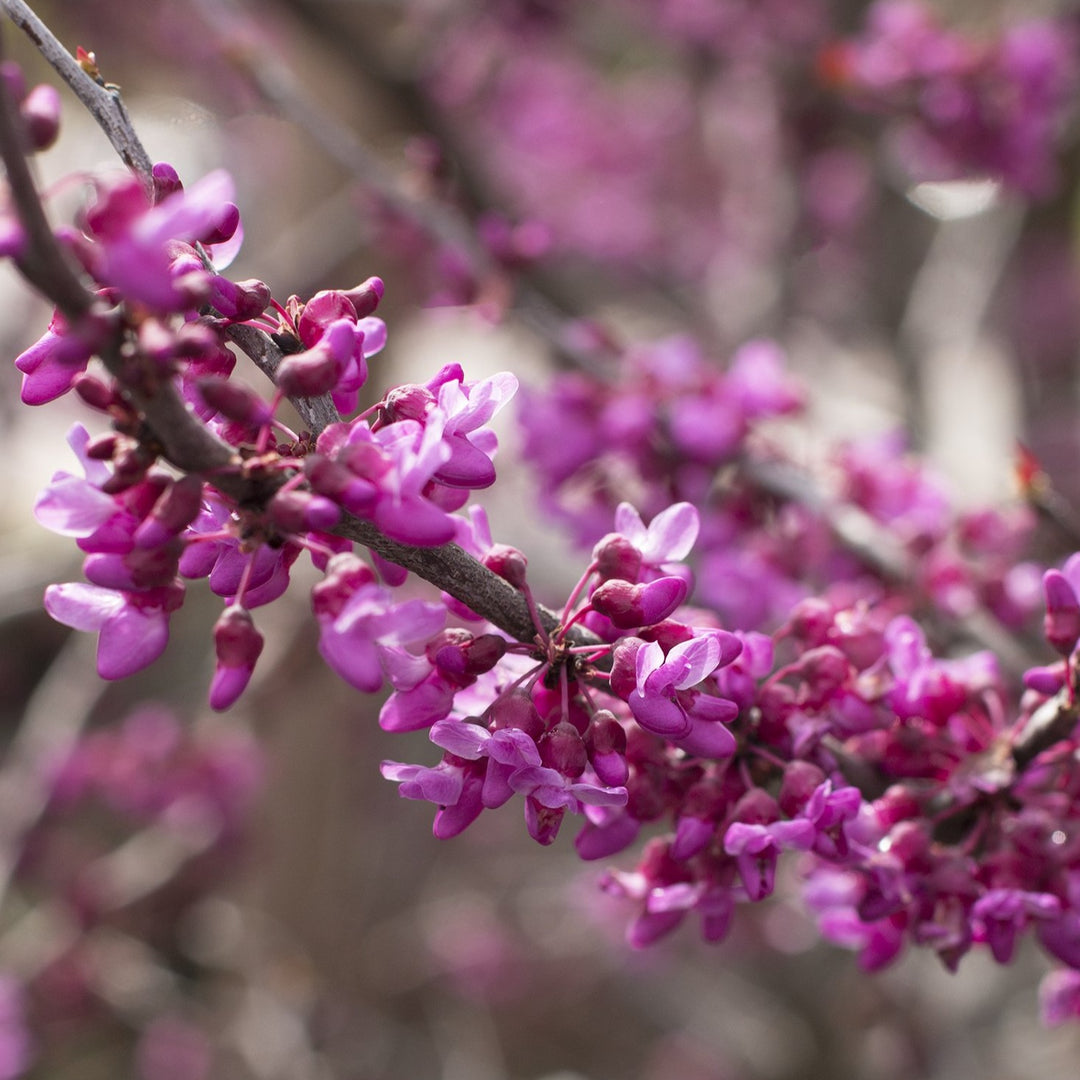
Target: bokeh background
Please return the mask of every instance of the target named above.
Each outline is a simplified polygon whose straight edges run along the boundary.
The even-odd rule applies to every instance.
[[[172,162],[187,181],[222,165],[235,176],[247,236],[234,276],[260,276],[280,298],[383,276],[390,345],[372,364],[373,393],[458,360],[472,379],[504,368],[541,387],[574,356],[567,328],[595,318],[622,344],[691,332],[720,363],[748,337],[775,336],[810,392],[806,417],[776,433],[811,467],[826,460],[832,440],[905,428],[962,507],[1010,502],[1016,440],[1032,448],[1066,499],[1080,498],[1076,379],[1078,312],[1075,30],[1066,4],[941,3],[930,7],[949,31],[992,43],[1017,21],[1040,15],[1062,29],[1061,47],[1034,56],[1045,94],[1001,108],[1034,129],[997,174],[973,147],[919,141],[921,101],[856,84],[834,46],[869,32],[871,6],[838,0],[263,0],[84,0],[35,6],[66,44],[94,51],[105,79],[118,84],[151,158]],[[404,802],[377,771],[381,759],[434,761],[425,736],[389,736],[376,725],[378,705],[338,682],[319,662],[299,563],[296,588],[259,615],[268,645],[249,693],[223,717],[205,709],[216,601],[192,587],[163,660],[124,684],[102,685],[93,674],[93,643],[52,623],[39,608],[45,584],[79,577],[78,553],[32,521],[33,498],[55,469],[71,467],[63,433],[82,415],[71,402],[33,411],[18,404],[18,373],[0,367],[0,446],[8,466],[0,519],[0,789],[0,1074],[69,1080],[762,1080],[1073,1077],[1080,1066],[1080,1033],[1040,1027],[1035,988],[1045,962],[1028,950],[1007,970],[973,954],[955,976],[921,954],[871,978],[819,940],[792,887],[759,911],[741,912],[733,937],[716,949],[700,944],[690,927],[645,953],[624,945],[628,910],[596,888],[602,868],[577,861],[568,830],[550,850],[536,847],[509,806],[450,843],[432,839],[428,805]],[[485,498],[496,537],[526,549],[540,595],[555,599],[576,576],[577,555],[560,525],[539,509],[512,417],[501,425],[500,485]],[[58,220],[83,197],[71,174],[117,165],[104,138],[66,90],[63,137],[36,165]],[[0,345],[10,359],[42,333],[50,312],[4,268]],[[3,25],[4,49],[40,81],[51,73],[13,27]]]

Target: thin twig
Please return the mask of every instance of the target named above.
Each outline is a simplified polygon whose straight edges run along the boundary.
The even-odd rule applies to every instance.
[[[143,180],[149,189],[152,185],[152,163],[134,130],[118,90],[95,81],[23,0],[0,0],[0,7],[33,42],[48,62],[68,85],[95,119],[124,163]]]

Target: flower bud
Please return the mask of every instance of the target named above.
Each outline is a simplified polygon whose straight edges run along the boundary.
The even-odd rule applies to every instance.
[[[636,666],[637,652],[646,644],[642,639],[635,637],[621,639],[613,651],[610,685],[612,693],[626,701],[637,686]]]
[[[568,722],[564,721],[557,724],[540,739],[538,746],[543,764],[554,769],[569,779],[575,779],[583,774],[588,763],[588,759],[585,744],[576,728]]]
[[[159,546],[180,533],[195,520],[201,507],[203,484],[201,477],[191,474],[171,483],[159,497],[151,512],[141,523],[132,536],[136,548],[146,549]]]
[[[152,165],[152,178],[154,187],[155,203],[159,203],[170,195],[183,190],[183,185],[175,168],[171,164],[160,162]]]
[[[609,786],[620,786],[626,783],[629,771],[625,756],[627,743],[625,730],[610,710],[601,709],[597,711],[585,733],[585,742],[593,768],[602,782]]]
[[[688,590],[687,584],[683,579],[675,577],[665,577],[646,584],[631,585],[629,581],[614,579],[603,582],[592,594],[591,601],[593,609],[606,617],[619,629],[630,629],[663,621],[685,600]]]
[[[1044,574],[1043,581],[1047,610],[1044,619],[1044,633],[1047,640],[1056,651],[1067,657],[1071,654],[1080,636],[1080,608],[1075,591],[1069,581],[1061,572],[1051,569]]]
[[[273,412],[269,404],[253,390],[239,382],[211,377],[197,379],[196,386],[199,394],[207,406],[222,415],[227,419],[251,427],[261,427],[273,420]]]
[[[527,559],[525,555],[517,549],[503,544],[494,544],[484,555],[482,559],[483,564],[499,576],[518,589],[524,588],[526,583]]]
[[[106,413],[113,406],[123,401],[112,386],[91,375],[84,373],[79,373],[73,380],[72,387],[81,399],[92,408]]]
[[[220,275],[213,275],[210,282],[209,303],[225,318],[242,322],[256,318],[269,306],[271,299],[271,291],[265,283],[257,279],[249,279],[239,282],[234,282]]]
[[[239,697],[249,682],[264,643],[262,636],[255,627],[249,611],[235,604],[225,609],[214,627],[214,640],[217,664],[210,688],[209,701],[212,708],[219,711],[229,708]]]
[[[240,224],[240,215],[238,207],[231,202],[222,204],[221,211],[213,226],[198,238],[203,244],[210,246],[223,243],[233,237]]]
[[[394,388],[387,393],[382,404],[383,413],[391,423],[409,418],[421,422],[436,400],[435,395],[427,388],[418,384],[405,384]]]
[[[533,702],[528,694],[520,691],[502,695],[490,706],[488,713],[493,729],[512,728],[521,730],[535,739],[539,739],[544,732],[544,724]]]
[[[33,88],[20,105],[20,110],[28,136],[31,149],[38,152],[47,149],[55,142],[60,126],[60,94],[51,84],[41,84]]]
[[[91,460],[104,461],[112,460],[121,442],[121,438],[116,432],[107,432],[92,438],[88,441],[84,449],[87,458]]]
[[[630,582],[637,582],[642,562],[641,552],[630,540],[618,533],[610,533],[595,545],[592,556],[597,565],[596,569],[604,581],[611,579],[619,579]]]
[[[280,364],[275,374],[275,380],[279,388],[289,397],[317,397],[332,391],[340,379],[341,366],[337,360],[327,349],[316,347],[298,355],[288,357]]]
[[[351,302],[355,311],[357,318],[364,318],[374,313],[384,295],[385,287],[382,279],[373,275],[352,289],[345,291],[343,295]]]
[[[325,531],[337,524],[341,517],[341,510],[335,503],[322,496],[300,491],[278,492],[269,502],[267,512],[270,519],[280,530],[289,533],[296,533],[313,530]]]

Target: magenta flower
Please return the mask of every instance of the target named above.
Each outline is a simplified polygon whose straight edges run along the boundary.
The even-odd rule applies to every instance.
[[[63,536],[85,537],[90,535],[121,511],[113,497],[100,490],[100,485],[110,478],[111,473],[106,464],[87,457],[86,448],[91,438],[85,427],[76,423],[69,432],[66,440],[83,465],[84,476],[80,477],[63,471],[56,472],[49,483],[38,496],[34,506],[34,515],[40,524],[51,531]]]
[[[171,194],[156,205],[151,205],[139,179],[130,176],[99,187],[98,200],[85,213],[86,227],[97,243],[93,250],[93,273],[100,282],[117,288],[126,299],[142,302],[152,309],[165,312],[182,311],[191,306],[195,293],[209,288],[209,275],[198,267],[198,261],[184,262],[179,278],[174,270],[175,241],[186,246],[198,241],[211,243],[219,237],[222,224],[234,218],[233,183],[225,171],[217,170],[186,189]]]
[[[326,613],[315,606],[320,629],[319,650],[327,664],[344,680],[363,692],[376,692],[383,685],[383,668],[379,658],[383,649],[429,638],[443,628],[446,614],[444,606],[415,599],[396,604],[388,589],[371,581],[359,586],[338,610]]]
[[[172,585],[143,592],[125,592],[83,583],[71,583],[48,586],[45,595],[45,608],[52,618],[74,629],[99,632],[97,667],[100,677],[111,680],[126,677],[146,667],[159,657],[168,643],[168,616],[183,603],[183,586],[177,582]]]
[[[677,503],[660,511],[646,527],[638,512],[630,503],[621,502],[615,510],[615,532],[631,542],[641,553],[643,569],[650,571],[650,577],[686,573],[685,568],[680,565],[690,552],[698,535],[700,524],[698,512],[691,504],[685,502]]]
[[[731,662],[741,650],[741,644],[735,636],[723,631],[708,631],[673,647],[666,656],[659,642],[648,642],[638,650],[636,658],[636,686],[627,699],[635,718],[640,725],[655,734],[674,739],[690,736],[695,726],[690,713],[697,712],[701,720],[732,720],[738,711],[732,703],[700,693],[684,697],[681,692],[696,686],[718,667]],[[734,749],[734,740],[728,732],[731,753]]]
[[[54,312],[48,328],[43,336],[15,359],[15,366],[22,374],[21,400],[28,405],[41,405],[54,400],[67,392],[78,375],[85,370],[92,352],[92,348],[73,349],[74,344],[66,334],[67,324],[60,312]]]
[[[815,828],[809,821],[803,819],[792,821],[778,821],[767,824],[735,822],[729,826],[724,838],[724,851],[735,857],[740,876],[749,898],[756,901],[771,895],[774,887],[776,866],[782,849],[808,850],[814,842]]]

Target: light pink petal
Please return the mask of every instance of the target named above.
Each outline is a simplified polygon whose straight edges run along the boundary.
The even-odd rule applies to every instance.
[[[124,607],[125,599],[123,595],[112,590],[85,583],[78,582],[47,586],[45,594],[44,605],[49,615],[57,621],[74,629],[85,631],[100,630],[104,624]]]
[[[682,502],[667,508],[654,517],[647,530],[647,537],[642,553],[646,562],[657,564],[670,561],[681,561],[688,555],[699,533],[700,519],[697,510],[690,503]]]
[[[39,495],[33,507],[34,516],[42,526],[60,535],[74,537],[87,537],[117,513],[117,506],[112,498],[83,479],[63,472],[57,472],[49,485]]]

